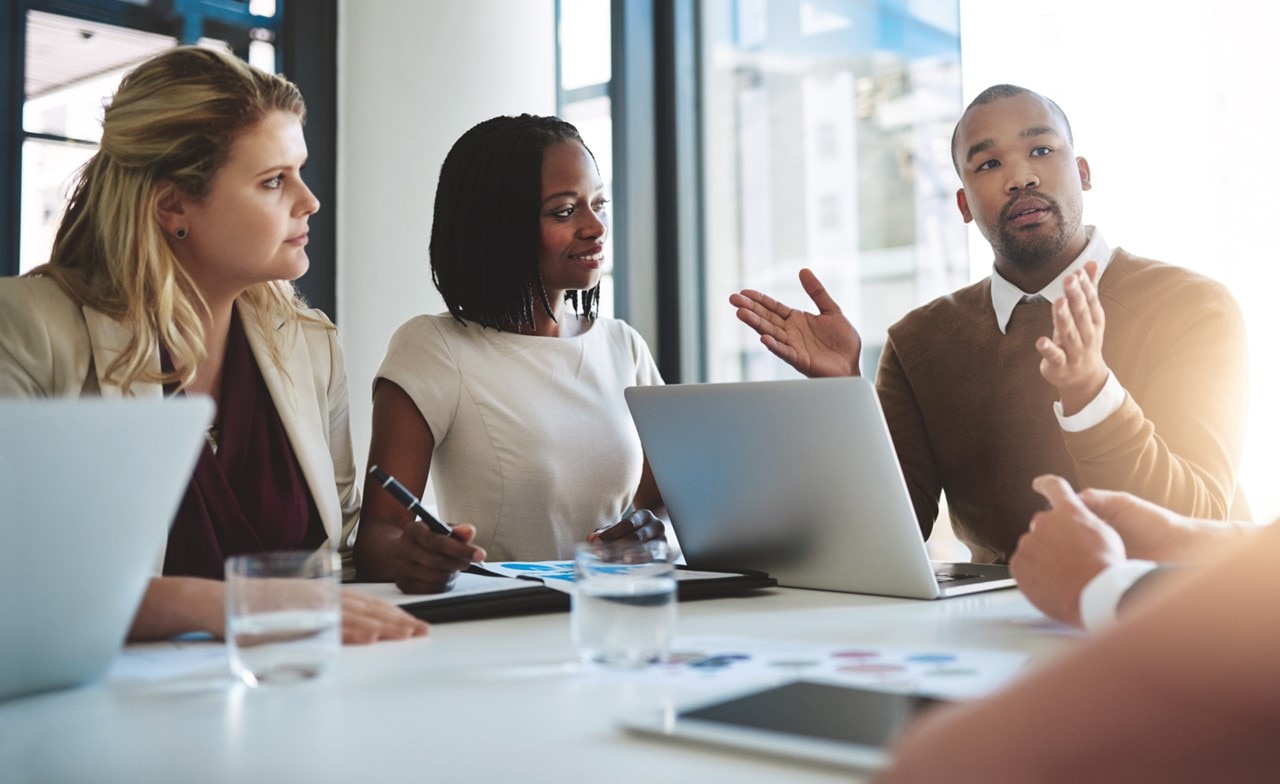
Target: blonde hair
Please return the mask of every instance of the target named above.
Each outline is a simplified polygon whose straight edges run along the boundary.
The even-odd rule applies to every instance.
[[[125,76],[104,113],[101,148],[82,168],[58,230],[49,262],[29,273],[51,277],[78,303],[101,311],[123,323],[132,333],[128,346],[103,374],[127,393],[134,382],[189,384],[206,355],[202,317],[209,310],[202,296],[171,250],[157,218],[157,203],[170,187],[197,198],[207,195],[212,179],[226,161],[236,137],[272,111],[285,111],[305,120],[305,105],[297,87],[284,78],[266,73],[226,53],[197,47],[177,47],[143,62]],[[273,281],[251,287],[240,297],[271,339],[271,356],[278,366],[284,362],[280,321],[295,330],[301,320],[315,320],[290,281]],[[161,344],[168,350],[175,370],[168,374],[149,369],[150,360]]]

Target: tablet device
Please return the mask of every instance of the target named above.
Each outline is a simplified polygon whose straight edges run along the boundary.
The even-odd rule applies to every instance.
[[[945,701],[926,696],[867,689],[840,684],[800,680],[671,710],[628,715],[621,720],[622,727],[639,733],[729,746],[865,770],[884,767],[889,759],[889,747],[905,725],[920,712]]]

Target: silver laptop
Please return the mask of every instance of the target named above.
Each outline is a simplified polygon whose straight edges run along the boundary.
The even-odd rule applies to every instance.
[[[861,377],[635,387],[624,393],[687,563],[699,569],[754,569],[768,572],[782,586],[929,599],[1014,586],[1007,566],[931,563],[873,385]]]
[[[0,609],[0,699],[87,683],[103,675],[119,652],[167,535],[174,513],[188,483],[214,407],[208,397],[165,400],[0,400]]]

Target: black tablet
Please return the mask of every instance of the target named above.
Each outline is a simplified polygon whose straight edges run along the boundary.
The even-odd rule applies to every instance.
[[[922,711],[943,702],[926,696],[874,690],[833,683],[796,681],[683,707],[672,711],[650,712],[623,717],[622,727],[641,733],[719,744],[863,769],[884,767],[888,759],[888,747],[909,721]]]

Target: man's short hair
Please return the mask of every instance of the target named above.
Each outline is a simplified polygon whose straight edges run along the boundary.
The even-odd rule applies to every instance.
[[[957,149],[958,129],[965,116],[976,107],[990,103],[1000,99],[1024,95],[1031,95],[1042,101],[1063,124],[1068,142],[1074,146],[1074,142],[1070,123],[1065,113],[1056,102],[1032,90],[1011,84],[997,84],[985,89],[968,105],[954,129],[951,144],[952,159],[956,172],[960,174],[959,158]]]

